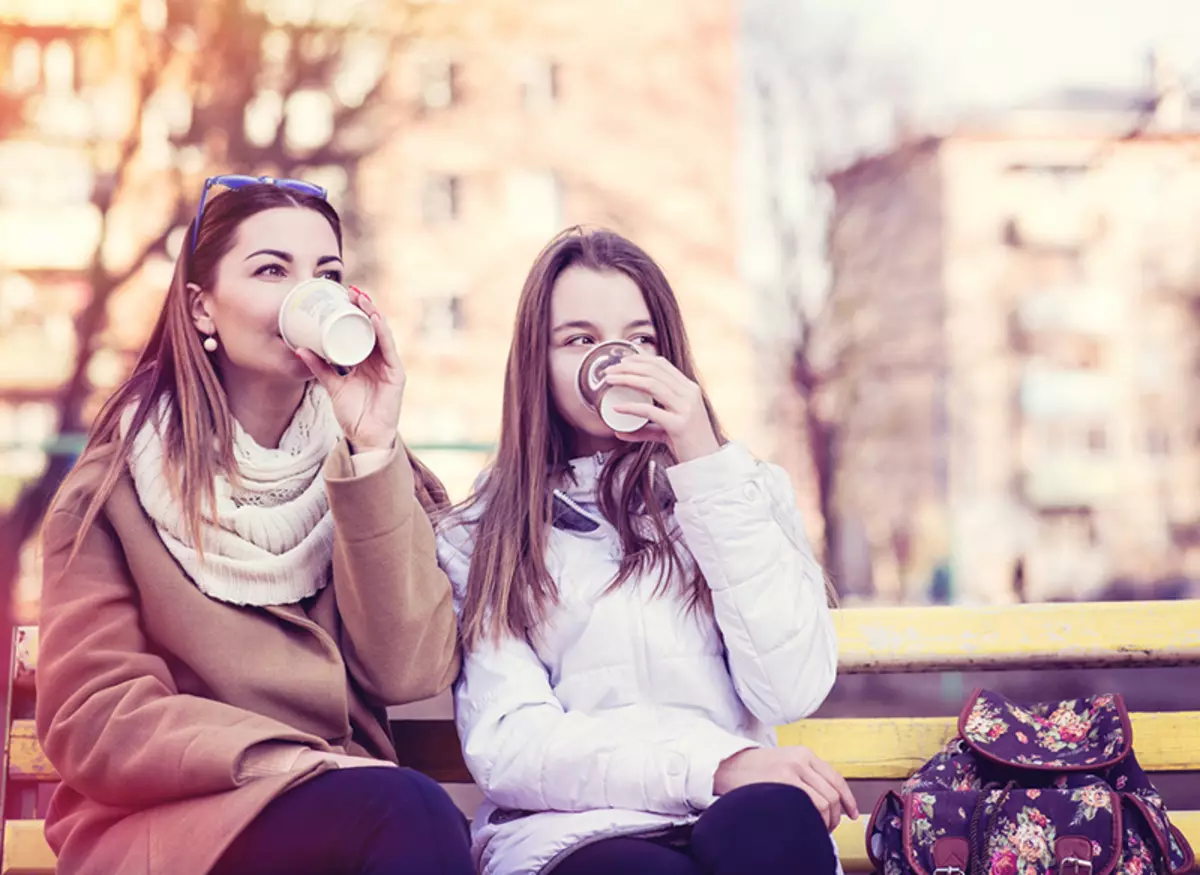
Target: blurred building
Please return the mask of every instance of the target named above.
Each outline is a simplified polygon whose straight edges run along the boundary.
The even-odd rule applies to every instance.
[[[57,439],[58,425],[53,401],[73,366],[76,347],[75,320],[89,298],[88,272],[101,234],[102,217],[92,201],[93,189],[102,178],[105,140],[131,123],[131,105],[119,88],[122,64],[105,36],[117,25],[119,0],[0,0],[0,164],[5,168],[0,177],[0,507],[9,505],[25,480],[39,475],[46,461],[42,450]],[[33,551],[25,551],[18,613],[28,619],[36,593]],[[106,366],[115,380],[124,364],[101,355],[94,364],[99,382]]]
[[[1065,111],[1016,114],[913,143],[850,167],[832,178],[836,201],[831,238],[833,302],[845,345],[832,398],[841,412],[836,501],[843,531],[860,532],[870,552],[874,589],[887,598],[922,601],[933,578],[948,568],[959,599],[987,602],[1095,597],[1123,580],[1136,586],[1200,577],[1200,417],[1196,387],[1200,362],[1200,135],[1183,125],[1187,110],[1174,99],[1148,107],[1107,107],[1100,113]]]
[[[660,262],[678,294],[704,382],[729,432],[758,446],[764,441],[762,401],[754,371],[755,309],[738,277],[736,20],[731,0],[615,0],[599,16],[589,4],[493,1],[444,7],[454,25],[443,39],[433,32],[397,62],[394,73],[415,117],[399,128],[390,145],[368,161],[359,197],[372,220],[370,257],[377,287],[392,313],[410,378],[402,431],[415,444],[490,445],[498,431],[503,374],[517,297],[538,250],[561,228],[577,223],[607,225],[631,237]],[[429,460],[460,495],[479,470],[486,452],[434,453]]]
[[[10,446],[23,441],[35,445],[53,436],[56,427],[49,399],[68,375],[74,350],[73,317],[87,296],[84,272],[90,264],[99,233],[100,216],[90,203],[94,174],[90,147],[95,131],[88,122],[89,107],[81,106],[80,88],[95,74],[91,64],[80,63],[92,44],[91,36],[114,23],[118,2],[0,1],[0,162],[6,169],[0,180],[0,446],[0,471],[6,499],[22,479],[41,470],[41,454],[12,452]]]
[[[630,236],[659,260],[678,293],[703,378],[729,433],[769,451],[755,359],[758,314],[738,273],[736,19],[732,0],[670,0],[650,5],[620,0],[599,15],[581,2],[537,4],[489,0],[470,4],[413,4],[415,17],[404,18],[393,5],[377,28],[407,27],[403,49],[387,59],[389,74],[372,100],[371,125],[395,133],[349,176],[335,167],[299,168],[330,187],[333,202],[346,208],[350,276],[379,300],[394,325],[410,375],[401,430],[461,497],[485,461],[498,429],[503,371],[517,296],[534,257],[553,234],[574,223],[607,225]],[[120,273],[138,245],[175,221],[176,174],[188,193],[207,168],[257,173],[271,168],[223,166],[221,142],[233,133],[270,141],[282,122],[285,145],[301,155],[340,136],[353,142],[363,131],[332,129],[329,96],[354,101],[355,58],[370,68],[371,53],[352,51],[325,94],[304,93],[278,106],[273,68],[258,71],[263,93],[245,106],[244,130],[210,129],[187,92],[188,43],[181,42],[147,102],[138,98],[139,34],[163,29],[170,5],[160,0],[0,0],[0,212],[0,508],[46,464],[45,446],[60,439],[53,402],[77,359],[75,322],[92,297],[92,270]],[[150,329],[170,277],[170,263],[156,255],[119,287],[108,307],[106,328],[88,375],[100,399],[127,371]],[[346,3],[246,0],[274,29],[345,27]],[[132,134],[135,153],[126,176],[113,173]],[[278,56],[270,28],[263,37],[263,58]],[[115,190],[120,194],[110,209],[97,206]],[[37,588],[32,569],[23,586]]]

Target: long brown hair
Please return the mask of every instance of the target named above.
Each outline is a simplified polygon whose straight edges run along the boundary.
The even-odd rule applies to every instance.
[[[339,213],[323,199],[264,183],[222,193],[209,199],[201,218],[194,251],[190,248],[193,226],[188,228],[160,316],[131,375],[105,403],[93,425],[86,450],[116,445],[103,480],[85,512],[74,546],[73,557],[129,463],[136,435],[156,416],[164,399],[167,410],[162,434],[167,484],[180,505],[197,551],[202,549],[201,533],[207,509],[215,508],[215,480],[220,474],[236,484],[239,475],[233,451],[234,425],[220,377],[206,351],[190,315],[188,283],[212,289],[220,260],[233,248],[240,224],[260,212],[277,208],[304,208],[320,213],[333,228],[341,254],[342,231]],[[440,481],[409,453],[417,483],[418,495],[428,510],[444,508],[449,501]],[[131,417],[124,428],[121,420]]]
[[[559,276],[573,265],[601,272],[620,272],[634,281],[642,292],[657,338],[657,351],[692,381],[697,377],[677,300],[661,268],[639,247],[612,231],[575,228],[560,233],[538,256],[526,280],[519,302],[506,370],[501,431],[495,462],[484,480],[458,513],[466,518],[469,507],[478,508],[462,626],[464,642],[468,647],[509,634],[526,639],[534,635],[559,595],[544,563],[552,513],[552,490],[569,472],[571,428],[560,416],[552,400],[549,377],[550,313],[552,293]],[[683,586],[691,609],[711,610],[711,597],[706,583],[688,559],[668,516],[674,502],[654,488],[655,461],[667,466],[675,461],[666,447],[651,442],[618,446],[605,465],[598,483],[598,503],[603,516],[617,528],[623,552],[619,570],[610,588],[617,588],[639,572],[659,571],[658,595],[675,585]],[[722,434],[706,395],[704,402],[718,439]],[[639,518],[648,520],[650,531],[637,524]]]

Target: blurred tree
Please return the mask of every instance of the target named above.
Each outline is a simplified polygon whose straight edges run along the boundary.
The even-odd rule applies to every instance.
[[[866,51],[859,23],[850,12],[839,14],[811,0],[748,0],[743,9],[746,53],[754,187],[751,210],[757,266],[752,279],[766,304],[766,343],[780,354],[774,368],[786,376],[780,390],[787,400],[772,407],[777,411],[795,411],[820,523],[824,562],[838,579],[842,556],[835,503],[842,417],[852,402],[853,386],[840,377],[853,369],[854,344],[847,314],[836,311],[828,293],[831,265],[827,230],[833,200],[827,177],[861,157],[893,146],[900,137],[912,94],[908,68],[897,58]]]
[[[50,393],[59,435],[84,433],[104,386],[93,386],[100,358],[119,362],[119,380],[154,318],[165,287],[163,268],[170,263],[209,172],[237,172],[313,179],[329,187],[343,215],[349,241],[361,238],[355,197],[360,166],[404,120],[405,104],[398,92],[394,61],[404,44],[419,34],[433,8],[417,0],[98,0],[96,21],[5,25],[0,39],[46,50],[48,71],[50,46],[69,46],[70,88],[54,90],[49,82],[28,82],[0,91],[0,119],[9,135],[84,152],[93,171],[89,203],[99,223],[93,252],[87,257],[85,302],[74,316],[74,353],[61,369],[69,376]],[[44,471],[26,484],[0,520],[0,600],[8,607],[19,571],[22,548],[38,528],[50,501],[75,459],[70,447],[51,450]],[[115,303],[131,294],[135,298],[136,326],[115,325],[110,318]],[[81,120],[73,129],[61,122],[67,117]]]

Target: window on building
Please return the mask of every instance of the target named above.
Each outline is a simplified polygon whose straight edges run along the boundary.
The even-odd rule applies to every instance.
[[[461,207],[461,181],[457,176],[441,174],[431,176],[426,180],[423,193],[423,212],[425,224],[432,225],[455,221],[459,218]]]
[[[429,342],[444,342],[452,340],[464,329],[466,324],[464,303],[461,296],[454,294],[426,297],[422,303],[421,318],[419,330],[422,340]]]
[[[1170,366],[1171,362],[1167,347],[1147,345],[1140,350],[1137,365],[1137,376],[1141,387],[1149,393],[1160,393],[1166,390],[1169,382]]]
[[[60,95],[73,93],[76,89],[75,55],[72,47],[64,40],[56,40],[46,47],[43,59],[44,85],[47,93]]]
[[[42,80],[42,51],[40,46],[35,40],[26,38],[16,44],[13,50],[9,75],[9,90],[20,93],[28,92],[36,89]]]
[[[560,78],[560,68],[556,62],[543,58],[531,58],[526,61],[522,73],[522,96],[525,109],[531,111],[544,110],[554,105],[559,100]]]
[[[548,236],[560,230],[563,222],[563,202],[562,188],[558,175],[551,171],[518,170],[510,173],[506,180],[508,211],[512,223],[518,228],[534,236]]]
[[[428,109],[443,109],[454,105],[458,100],[460,87],[458,66],[446,58],[426,59],[420,66],[420,99],[423,106]]]

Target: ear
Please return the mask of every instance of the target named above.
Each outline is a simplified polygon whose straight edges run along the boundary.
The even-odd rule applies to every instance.
[[[215,324],[209,312],[209,304],[210,296],[206,293],[195,283],[188,283],[186,287],[188,295],[188,307],[194,325],[199,332],[207,336],[213,335],[216,331]]]

